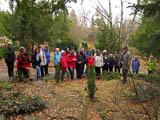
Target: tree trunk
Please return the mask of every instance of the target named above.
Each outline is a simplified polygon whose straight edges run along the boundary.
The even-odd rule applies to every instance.
[[[120,48],[122,40],[122,32],[123,18],[123,12],[124,14],[123,7],[123,0],[121,0],[121,18],[120,25],[119,36],[118,49],[118,53],[120,53]]]

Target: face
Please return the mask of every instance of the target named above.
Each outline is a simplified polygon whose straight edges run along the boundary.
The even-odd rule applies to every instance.
[[[50,50],[49,49],[48,45],[46,48],[45,46],[46,50]]]
[[[38,53],[39,53],[39,49],[36,49],[35,52]]]
[[[150,57],[150,61],[154,60],[153,59],[153,57]]]
[[[91,51],[89,50],[91,49],[87,48],[87,52]]]
[[[8,47],[11,48],[12,46],[12,44],[8,44]]]
[[[69,52],[69,48],[68,47],[66,51]]]
[[[124,52],[127,52],[129,50],[127,48],[123,48]]]
[[[59,53],[59,49],[56,49],[56,52]]]

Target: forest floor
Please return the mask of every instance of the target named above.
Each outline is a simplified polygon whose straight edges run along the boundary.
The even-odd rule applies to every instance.
[[[130,76],[126,85],[121,83],[122,76],[118,79],[106,80],[102,78],[96,80],[96,85],[98,89],[95,95],[94,101],[89,99],[88,94],[85,90],[87,86],[87,81],[84,77],[82,80],[75,80],[71,82],[65,81],[57,83],[55,81],[51,76],[48,80],[38,80],[30,81],[23,83],[18,83],[9,81],[8,84],[12,85],[10,89],[5,89],[1,90],[1,94],[12,91],[17,92],[17,91],[22,93],[26,96],[39,96],[46,103],[46,107],[42,110],[37,111],[25,114],[15,115],[10,115],[5,118],[0,114],[0,120],[38,120],[62,120],[60,119],[67,120],[130,120],[133,116],[137,120],[146,120],[147,116],[146,114],[142,114],[144,110],[142,106],[129,100],[125,95],[129,95],[131,92],[131,88],[132,90],[134,85],[133,80]],[[147,86],[151,86],[159,89],[155,84],[141,80],[135,79],[136,84],[139,84]],[[0,72],[0,76],[6,74],[6,70],[1,68],[1,71],[4,71],[4,73]],[[1,81],[5,79],[4,77],[0,77]],[[145,108],[148,103],[144,104]]]

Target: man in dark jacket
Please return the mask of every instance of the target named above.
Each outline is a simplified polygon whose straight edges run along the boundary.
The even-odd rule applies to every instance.
[[[10,80],[12,80],[14,75],[14,64],[16,56],[14,50],[12,46],[12,43],[10,42],[8,42],[7,47],[7,51],[5,57],[5,61],[8,68],[8,75]]]
[[[115,71],[116,73],[118,69],[118,73],[120,73],[120,55],[118,54],[117,53],[114,60],[115,62]]]

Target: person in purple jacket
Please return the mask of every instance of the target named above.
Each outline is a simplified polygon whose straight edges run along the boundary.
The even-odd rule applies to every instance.
[[[45,66],[45,75],[49,75],[48,68],[50,61],[50,55],[49,46],[47,44],[43,50],[45,54],[47,63]]]
[[[137,56],[135,56],[135,58],[132,62],[132,69],[133,73],[134,73],[138,74],[140,66],[140,63]]]

